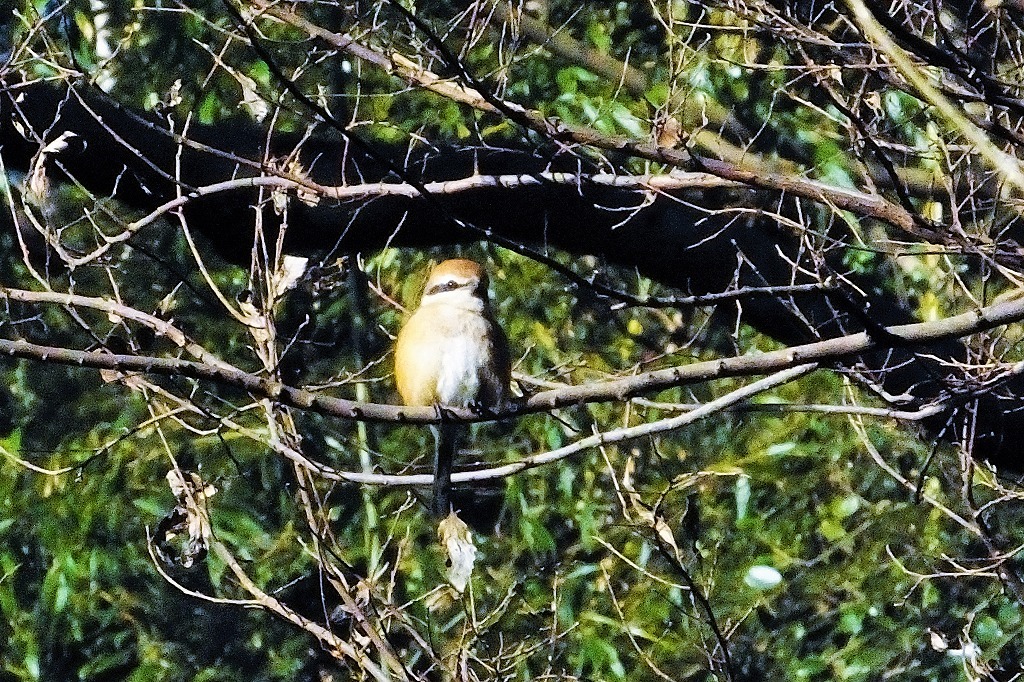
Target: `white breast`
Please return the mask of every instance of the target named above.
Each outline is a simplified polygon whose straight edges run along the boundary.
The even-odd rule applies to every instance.
[[[480,334],[451,336],[446,343],[438,349],[440,356],[440,371],[438,377],[437,394],[442,404],[454,406],[467,406],[478,399],[481,386],[481,371],[490,364],[489,350],[486,344],[480,342]]]

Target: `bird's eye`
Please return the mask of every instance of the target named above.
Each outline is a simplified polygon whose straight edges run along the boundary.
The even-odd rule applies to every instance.
[[[463,286],[457,280],[448,280],[446,281],[440,282],[432,286],[427,293],[432,294],[453,291]]]

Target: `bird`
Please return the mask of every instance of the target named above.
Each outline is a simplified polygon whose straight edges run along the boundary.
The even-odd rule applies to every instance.
[[[398,391],[405,406],[434,406],[442,420],[435,430],[436,442],[431,510],[436,517],[443,518],[451,512],[449,497],[454,454],[465,424],[444,423],[444,408],[470,408],[482,413],[497,411],[509,403],[511,368],[508,341],[504,331],[494,318],[489,299],[487,273],[479,263],[465,259],[450,259],[437,264],[428,276],[419,305],[400,330],[395,345],[395,378]]]

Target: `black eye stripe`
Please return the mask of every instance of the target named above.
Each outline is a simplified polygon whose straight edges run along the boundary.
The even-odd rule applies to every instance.
[[[433,294],[450,291],[468,286],[469,282],[459,282],[455,280],[447,280],[449,281],[439,283],[434,285],[427,290],[427,294]]]

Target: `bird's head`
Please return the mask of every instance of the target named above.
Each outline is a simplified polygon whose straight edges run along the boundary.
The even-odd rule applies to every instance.
[[[440,262],[431,272],[426,283],[420,306],[439,304],[478,309],[487,305],[488,295],[488,279],[485,271],[478,263],[464,259],[453,259]]]

